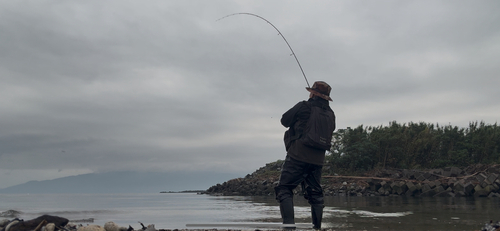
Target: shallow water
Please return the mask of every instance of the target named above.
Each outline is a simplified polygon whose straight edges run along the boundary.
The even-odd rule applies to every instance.
[[[44,214],[48,214],[65,217],[71,220],[94,218],[94,224],[103,225],[108,221],[113,221],[122,226],[132,225],[136,230],[140,228],[139,221],[146,225],[155,224],[156,229],[185,229],[187,224],[235,224],[234,228],[245,229],[236,225],[244,223],[256,224],[261,223],[276,224],[280,222],[279,206],[272,196],[262,197],[220,196],[199,195],[191,193],[158,193],[156,194],[0,194],[0,211],[15,210],[20,212],[19,217],[25,219],[31,219]],[[423,198],[401,197],[338,197],[326,197],[323,228],[359,230],[480,230],[486,221],[492,220],[496,221],[500,219],[499,198]],[[303,198],[299,197],[294,199],[296,207],[295,211],[297,223],[310,223],[310,215],[309,206]],[[196,227],[199,228],[232,228],[225,226],[215,227]]]

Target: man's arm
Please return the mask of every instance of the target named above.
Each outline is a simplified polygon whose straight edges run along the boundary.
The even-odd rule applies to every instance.
[[[303,105],[303,102],[300,102],[283,114],[281,119],[281,123],[283,126],[288,128],[294,124],[296,120],[296,115],[297,113]]]

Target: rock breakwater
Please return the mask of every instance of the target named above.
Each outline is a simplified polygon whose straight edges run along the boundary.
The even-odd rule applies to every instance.
[[[425,197],[433,196],[438,197],[500,197],[500,165],[474,165],[466,168],[448,167],[440,169],[420,170],[400,170],[394,169],[390,170],[384,169],[373,171],[357,176],[326,175],[332,170],[325,166],[323,173],[322,185],[326,196],[402,196]],[[283,161],[278,161],[269,164],[242,178],[232,179],[221,184],[214,185],[203,193],[214,195],[232,195],[251,196],[274,195],[274,188],[278,183],[281,167]],[[294,194],[301,194],[300,186],[294,190]]]

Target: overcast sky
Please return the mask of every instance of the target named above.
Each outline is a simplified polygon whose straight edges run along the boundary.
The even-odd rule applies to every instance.
[[[311,85],[314,81],[323,80],[332,85],[331,106],[337,117],[337,128],[386,125],[392,120],[399,123],[420,122],[467,127],[470,121],[497,122],[500,114],[500,1],[422,1],[212,1],[157,0],[143,1],[69,1],[51,0],[27,1],[0,0],[0,188],[35,180],[43,180],[85,173],[132,170],[145,171],[191,171],[236,172],[243,176],[268,163],[286,157],[282,140],[284,129],[279,121],[283,113],[298,102],[307,99],[306,82],[288,47],[272,26],[259,18],[247,15],[236,15],[217,21],[220,17],[239,12],[256,13],[272,22],[284,35],[294,50]]]

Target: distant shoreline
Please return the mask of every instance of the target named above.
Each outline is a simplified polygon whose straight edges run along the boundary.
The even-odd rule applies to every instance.
[[[205,190],[185,190],[181,191],[160,191],[160,193],[203,193],[207,191]]]

